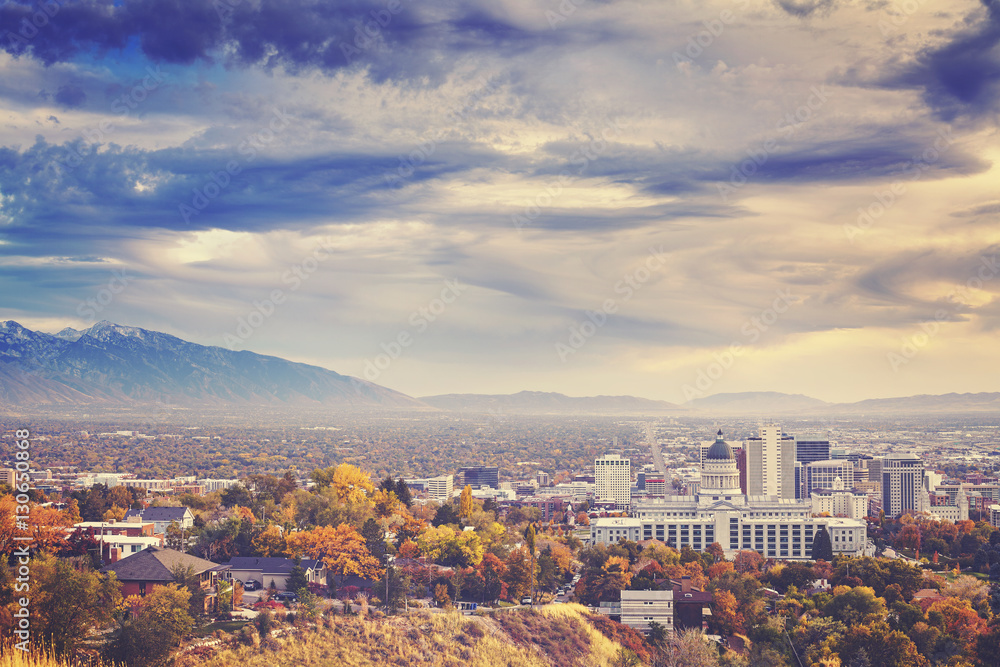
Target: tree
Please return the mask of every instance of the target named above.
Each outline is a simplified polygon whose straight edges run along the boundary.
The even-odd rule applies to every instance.
[[[278,526],[272,524],[253,538],[252,543],[253,549],[256,554],[263,557],[284,557],[286,554],[286,547],[285,538]]]
[[[305,569],[301,566],[301,557],[294,558],[294,564],[289,574],[285,587],[287,591],[298,592],[303,589],[308,590],[308,581]]]
[[[373,518],[369,518],[362,527],[361,534],[364,539],[368,552],[379,561],[380,565],[384,566],[387,560],[388,555],[385,540],[385,533],[379,525]]]
[[[345,463],[336,467],[331,478],[330,485],[339,502],[344,503],[359,503],[368,502],[368,496],[374,492],[374,487],[371,482],[370,477],[359,468],[350,464]]]
[[[311,558],[323,560],[331,575],[343,577],[353,575],[372,580],[377,579],[381,574],[380,562],[367,550],[364,538],[349,524],[341,524],[336,527],[326,526],[309,531],[294,533],[285,538],[289,553],[300,556],[307,555]]]
[[[821,525],[818,531],[815,532],[810,558],[813,560],[819,560],[832,561],[833,557],[833,550],[832,541],[825,525]]]
[[[194,567],[178,565],[171,569],[171,573],[174,579],[174,583],[186,590],[189,594],[189,612],[193,617],[204,613],[207,594],[201,585],[201,578],[199,574],[195,572]]]
[[[530,572],[531,574],[530,592],[533,606],[535,602],[535,554],[536,532],[534,524],[529,524],[524,531],[525,545],[527,548],[530,556],[531,564]]]
[[[50,645],[57,654],[71,653],[78,642],[88,636],[91,630],[111,622],[113,610],[121,604],[122,598],[117,580],[113,574],[105,576],[89,570],[77,570],[66,560],[45,555],[33,560],[30,566],[31,576],[30,602],[32,634],[46,645]]]
[[[376,585],[373,590],[379,596],[383,598],[383,603],[389,611],[397,609],[405,604],[406,596],[406,591],[409,587],[409,583],[407,579],[401,575],[400,570],[394,566],[389,565],[386,569],[381,580]]]
[[[756,575],[760,573],[760,569],[764,562],[764,557],[756,551],[739,551],[734,558],[734,567],[736,571],[742,574],[749,574]]]
[[[483,602],[493,602],[500,598],[503,592],[504,583],[507,573],[507,566],[495,555],[491,553],[487,553],[477,568],[484,581]]]
[[[418,537],[418,544],[422,553],[431,558],[435,562],[443,565],[460,567],[473,566],[479,563],[483,558],[484,550],[478,535],[473,531],[457,531],[447,525],[428,528]]]
[[[112,644],[111,652],[115,659],[124,661],[129,665],[158,665],[166,662],[182,637],[190,631],[195,622],[188,613],[190,592],[173,584],[153,587],[153,591],[141,598],[129,598],[130,608],[122,622],[118,635]]]
[[[836,595],[823,609],[823,613],[833,619],[850,626],[884,618],[886,613],[886,605],[881,598],[876,597],[872,588],[859,586]]]
[[[505,562],[506,570],[503,581],[507,584],[508,597],[512,600],[519,600],[530,590],[531,580],[531,559],[526,548],[522,547],[512,551]]]
[[[461,492],[459,508],[459,516],[464,519],[471,517],[474,507],[471,485],[466,485]]]
[[[396,494],[400,501],[404,503],[408,508],[412,506],[412,495],[408,486],[402,478],[398,478],[396,485]]]
[[[879,620],[869,625],[855,625],[849,628],[836,646],[843,665],[862,665],[867,664],[873,667],[929,667],[929,661],[918,652],[916,646],[910,638],[900,631],[892,631],[884,621]]]
[[[104,513],[102,518],[104,522],[121,521],[125,518],[126,509],[117,505],[114,505]],[[120,488],[119,486],[114,488]]]
[[[235,484],[221,491],[220,497],[220,501],[223,506],[227,508],[237,506],[250,506],[253,502],[253,498],[248,490],[241,484]]]
[[[437,509],[431,524],[436,527],[448,524],[459,524],[459,517],[455,510],[454,506],[450,503],[446,503]]]
[[[720,590],[715,593],[711,621],[717,633],[724,636],[729,636],[743,632],[743,619],[738,610],[738,603],[734,595],[728,591]]]

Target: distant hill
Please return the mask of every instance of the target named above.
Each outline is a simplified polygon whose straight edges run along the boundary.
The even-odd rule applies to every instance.
[[[766,417],[772,415],[797,414],[867,414],[968,413],[1000,411],[1000,393],[952,393],[940,395],[921,395],[902,397],[864,400],[851,403],[830,403],[800,394],[786,394],[778,392],[744,392],[718,394],[690,401],[682,405],[706,414],[737,414]]]
[[[823,410],[832,405],[824,401],[800,394],[788,394],[777,392],[742,392],[738,393],[722,393],[689,401],[683,405],[703,412],[722,413],[760,414],[764,415]]]
[[[1000,392],[983,392],[981,393],[951,393],[940,395],[919,395],[904,397],[877,399],[869,399],[853,403],[833,405],[832,409],[838,412],[869,413],[934,413],[1000,412]]]
[[[103,321],[86,330],[65,329],[55,335],[32,331],[13,321],[0,323],[0,406],[132,405],[157,402],[196,407],[261,406],[392,408],[426,408],[419,400],[369,382],[317,367],[274,357],[187,342],[171,335]]]
[[[560,393],[523,391],[514,394],[496,395],[472,394],[452,394],[421,397],[423,403],[442,410],[461,412],[495,412],[510,414],[645,414],[684,413],[686,409],[669,402],[629,396],[570,397]]]

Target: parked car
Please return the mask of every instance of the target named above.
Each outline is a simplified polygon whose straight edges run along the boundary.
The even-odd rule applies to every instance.
[[[520,604],[525,605],[531,605],[532,603],[532,598],[529,596],[525,596],[521,598]]]
[[[274,597],[274,599],[283,602],[298,602],[298,597],[296,593],[291,591],[282,591],[277,593]]]
[[[254,591],[262,589],[262,583],[254,580],[248,580],[242,584],[245,591]]]

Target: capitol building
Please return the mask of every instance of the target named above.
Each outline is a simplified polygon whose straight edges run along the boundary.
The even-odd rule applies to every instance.
[[[591,523],[591,544],[610,544],[623,540],[641,541],[656,539],[676,548],[687,546],[700,552],[716,541],[724,548],[727,558],[732,558],[739,550],[756,551],[764,557],[785,560],[810,560],[814,534],[824,525],[831,538],[834,554],[863,555],[867,544],[866,521],[855,518],[814,517],[811,501],[767,496],[747,496],[740,488],[740,475],[732,448],[723,440],[721,429],[705,456],[701,471],[701,486],[695,494],[636,500],[631,506],[630,517],[594,518]]]

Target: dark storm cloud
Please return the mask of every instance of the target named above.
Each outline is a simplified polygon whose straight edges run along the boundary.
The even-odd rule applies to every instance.
[[[890,88],[922,88],[925,101],[941,118],[950,121],[963,117],[974,118],[996,116],[1000,110],[1000,0],[981,0],[986,12],[976,11],[965,19],[966,27],[958,32],[943,46],[930,48],[919,54],[915,63],[903,66],[879,82],[883,86]]]
[[[359,62],[370,65],[375,78],[433,74],[454,64],[452,59],[427,57],[427,51],[515,53],[544,44],[550,45],[574,38],[572,32],[552,32],[541,19],[536,29],[526,29],[473,4],[425,6],[412,0],[355,0],[332,2],[324,0],[264,0],[252,3],[238,0],[127,0],[119,5],[99,0],[86,0],[59,6],[52,0],[53,16],[31,22],[39,7],[25,2],[12,2],[0,7],[0,34],[8,34],[2,48],[13,55],[29,55],[47,64],[68,61],[94,50],[99,54],[137,44],[143,55],[155,62],[182,64],[220,59],[241,66],[285,67],[291,70],[310,68],[332,71]],[[419,50],[425,57],[414,57]]]

